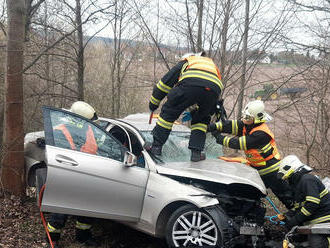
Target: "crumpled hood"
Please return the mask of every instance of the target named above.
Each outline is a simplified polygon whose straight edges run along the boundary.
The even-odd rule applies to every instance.
[[[206,160],[198,162],[176,162],[168,163],[156,166],[158,173],[168,175],[172,175],[209,181],[225,184],[234,184],[232,183],[246,184],[250,185],[256,188],[264,194],[267,194],[265,185],[256,170],[246,165],[240,163],[232,162],[228,162],[218,159],[220,160]]]

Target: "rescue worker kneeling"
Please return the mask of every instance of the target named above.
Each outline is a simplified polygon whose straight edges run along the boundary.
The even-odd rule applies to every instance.
[[[278,172],[278,176],[280,179],[288,181],[292,188],[294,195],[294,208],[286,213],[284,220],[288,229],[290,229],[295,226],[304,225],[323,223],[326,222],[330,222],[330,196],[328,190],[318,177],[309,173],[313,170],[310,167],[304,164],[294,155],[290,155],[285,157],[282,161]],[[308,234],[309,247],[318,248],[326,248],[330,247],[330,235]]]
[[[74,123],[74,119],[68,123],[59,125],[54,128],[54,138],[56,141],[61,143],[61,147],[80,151],[92,154],[97,154],[98,146],[92,129],[90,125],[81,126],[79,123]],[[83,243],[88,246],[98,246],[99,244],[93,237],[91,231],[92,223],[93,219],[81,216],[76,216],[76,239],[79,243]],[[58,241],[60,240],[61,229],[65,226],[68,216],[63,214],[52,213],[47,226],[50,236],[56,247],[59,247]],[[70,111],[91,120],[96,121],[98,118],[94,109],[94,108],[85,102],[77,101],[72,104]],[[80,137],[86,137],[85,141],[77,140],[77,132],[81,133]]]
[[[199,107],[193,116],[191,122],[191,133],[188,147],[191,151],[191,161],[197,162],[205,159],[205,154],[202,153],[205,143],[207,127],[209,123],[219,96],[223,87],[219,70],[211,58],[204,57],[204,52],[196,54],[190,54],[183,56],[182,60],[167,73],[163,77],[155,86],[149,104],[149,108],[151,112],[155,111],[158,107],[167,94],[168,95],[166,103],[162,107],[161,112],[153,132],[153,143],[151,149],[151,153],[155,155],[161,155],[162,147],[165,143],[172,129],[174,123],[185,109],[195,104]]]
[[[242,120],[228,120],[210,124],[208,127],[208,131],[212,132],[216,139],[216,142],[224,146],[234,149],[239,149],[244,151],[248,165],[258,170],[259,173],[266,187],[271,189],[272,191],[288,209],[291,208],[292,202],[292,193],[288,184],[285,182],[277,178],[277,174],[280,164],[280,156],[275,142],[274,135],[267,125],[266,122],[272,119],[265,111],[265,107],[263,102],[259,100],[248,102],[242,113]],[[227,133],[237,136],[235,137],[223,136],[221,133]]]

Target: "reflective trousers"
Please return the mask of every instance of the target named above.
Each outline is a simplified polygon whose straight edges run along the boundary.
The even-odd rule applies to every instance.
[[[50,220],[48,223],[48,230],[51,236],[53,242],[54,241],[58,241],[60,238],[61,229],[64,227],[68,217],[68,215],[53,213],[52,212]],[[93,220],[93,219],[86,217],[81,216],[77,216],[76,225],[76,240],[80,242],[84,242],[89,239],[90,239],[92,235],[90,230],[92,226],[91,224]]]
[[[214,112],[215,107],[218,96],[215,92],[208,88],[197,86],[190,86],[183,83],[175,87],[169,92],[166,103],[162,107],[159,120],[163,121],[160,125],[158,121],[153,131],[154,145],[162,146],[166,141],[171,131],[173,123],[178,119],[182,112],[192,105],[197,104],[199,109],[193,114],[191,122],[192,129],[189,144],[189,149],[193,149],[201,151],[204,149],[206,134],[206,129]]]

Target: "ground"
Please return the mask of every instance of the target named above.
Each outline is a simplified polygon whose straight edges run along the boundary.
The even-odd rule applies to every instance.
[[[46,235],[42,223],[39,211],[34,197],[26,197],[21,199],[14,196],[4,195],[0,196],[0,248],[43,248],[48,247],[45,239]],[[118,223],[102,220],[96,220],[93,230],[94,234],[101,243],[101,248],[167,248],[164,240],[157,239],[133,230]],[[74,241],[74,218],[69,218],[62,235],[62,247],[69,248],[85,247]],[[46,218],[49,217],[46,213]]]
[[[36,200],[33,194],[28,193],[26,197],[20,198],[8,195],[2,195],[0,190],[0,248],[44,248],[48,247],[45,237],[46,237]],[[95,220],[93,231],[94,236],[101,242],[101,248],[167,248],[166,244],[164,240],[153,238],[147,235],[127,227],[118,223],[104,220]],[[79,244],[74,241],[74,218],[70,217],[62,233],[62,247],[69,248],[73,248],[86,247]],[[276,229],[271,236],[276,236],[280,239],[284,236],[283,229],[279,226],[271,226]],[[274,215],[275,213],[271,207],[267,205],[267,215]],[[49,216],[45,213],[46,220]],[[275,202],[278,207],[279,202]],[[270,222],[265,224],[269,226]]]

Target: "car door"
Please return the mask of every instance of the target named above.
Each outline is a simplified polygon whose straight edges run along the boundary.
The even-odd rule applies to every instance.
[[[142,210],[145,191],[149,173],[149,169],[138,167],[126,167],[123,163],[123,156],[125,149],[119,141],[108,133],[101,127],[87,119],[65,110],[48,107],[43,107],[44,124],[45,128],[47,173],[46,186],[42,202],[42,210],[48,212],[62,213],[76,215],[131,221],[135,221],[139,219]],[[86,140],[86,131],[89,127],[92,129],[98,147],[97,154],[92,154],[80,150]],[[64,125],[71,135],[72,141],[71,144],[64,134],[63,127]]]

